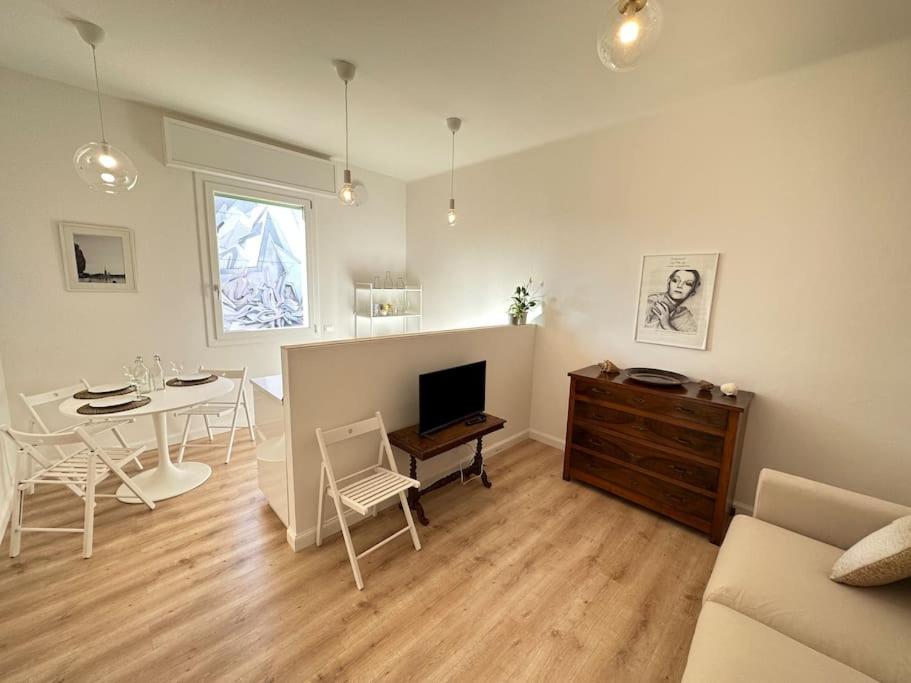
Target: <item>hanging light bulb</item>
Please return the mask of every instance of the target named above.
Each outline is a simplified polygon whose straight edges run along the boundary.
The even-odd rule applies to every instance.
[[[605,26],[598,35],[597,46],[599,58],[609,68],[615,71],[626,71],[632,69],[637,61],[652,45],[660,32],[663,15],[658,0],[619,0],[611,9]]]
[[[462,122],[460,118],[456,117],[451,117],[446,119],[446,123],[452,135],[451,152],[450,194],[449,205],[449,209],[447,215],[447,223],[449,227],[455,226],[457,219],[457,215],[455,207],[454,190],[454,165],[455,143],[455,134],[459,131]]]
[[[342,60],[335,60],[334,63],[339,78],[344,81],[345,89],[345,168],[343,174],[343,183],[338,193],[340,204],[344,206],[352,206],[356,204],[356,197],[349,166],[349,133],[348,110],[348,85],[355,75],[356,67],[352,63]]]
[[[96,47],[104,38],[105,34],[102,28],[92,23],[79,20],[72,20],[74,25],[83,40],[92,48],[92,52],[101,137],[101,142],[94,141],[87,143],[76,150],[73,160],[77,175],[93,189],[98,189],[110,195],[130,190],[137,184],[138,174],[134,164],[125,153],[107,142],[105,133],[96,55]]]

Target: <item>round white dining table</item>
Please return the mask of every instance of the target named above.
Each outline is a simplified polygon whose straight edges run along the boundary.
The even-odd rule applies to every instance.
[[[130,418],[151,416],[154,425],[158,451],[158,463],[156,467],[144,470],[130,477],[152,501],[158,501],[178,496],[200,486],[211,476],[212,468],[204,463],[190,461],[181,463],[173,463],[170,458],[166,419],[168,413],[221,397],[233,390],[235,382],[220,376],[215,382],[185,387],[171,387],[147,394],[151,401],[144,406],[125,411],[96,416],[105,419]],[[59,410],[63,415],[80,419],[87,418],[76,410],[90,401],[70,398],[60,403]],[[142,502],[123,484],[116,492],[118,500],[127,503],[138,503]]]

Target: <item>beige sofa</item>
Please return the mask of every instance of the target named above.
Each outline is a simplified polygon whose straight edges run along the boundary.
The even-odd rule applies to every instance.
[[[837,584],[828,578],[833,564],[843,551],[862,538],[899,517],[911,514],[910,508],[768,469],[761,472],[753,516],[737,515],[732,522],[707,585],[683,680],[689,683],[748,681],[879,681],[891,683],[911,682],[911,579],[882,587],[860,588]]]

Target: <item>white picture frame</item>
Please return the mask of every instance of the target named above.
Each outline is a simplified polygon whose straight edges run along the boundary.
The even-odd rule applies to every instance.
[[[706,350],[719,260],[719,252],[691,254],[656,254],[643,256],[638,291],[634,338],[638,342],[702,350]]]
[[[86,292],[137,292],[134,231],[128,228],[67,222],[60,222],[59,229],[65,288],[69,291]]]

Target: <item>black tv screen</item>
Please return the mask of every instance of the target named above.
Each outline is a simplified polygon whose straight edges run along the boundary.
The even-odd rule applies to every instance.
[[[474,363],[419,375],[419,433],[424,435],[484,412],[485,405],[486,360]]]

